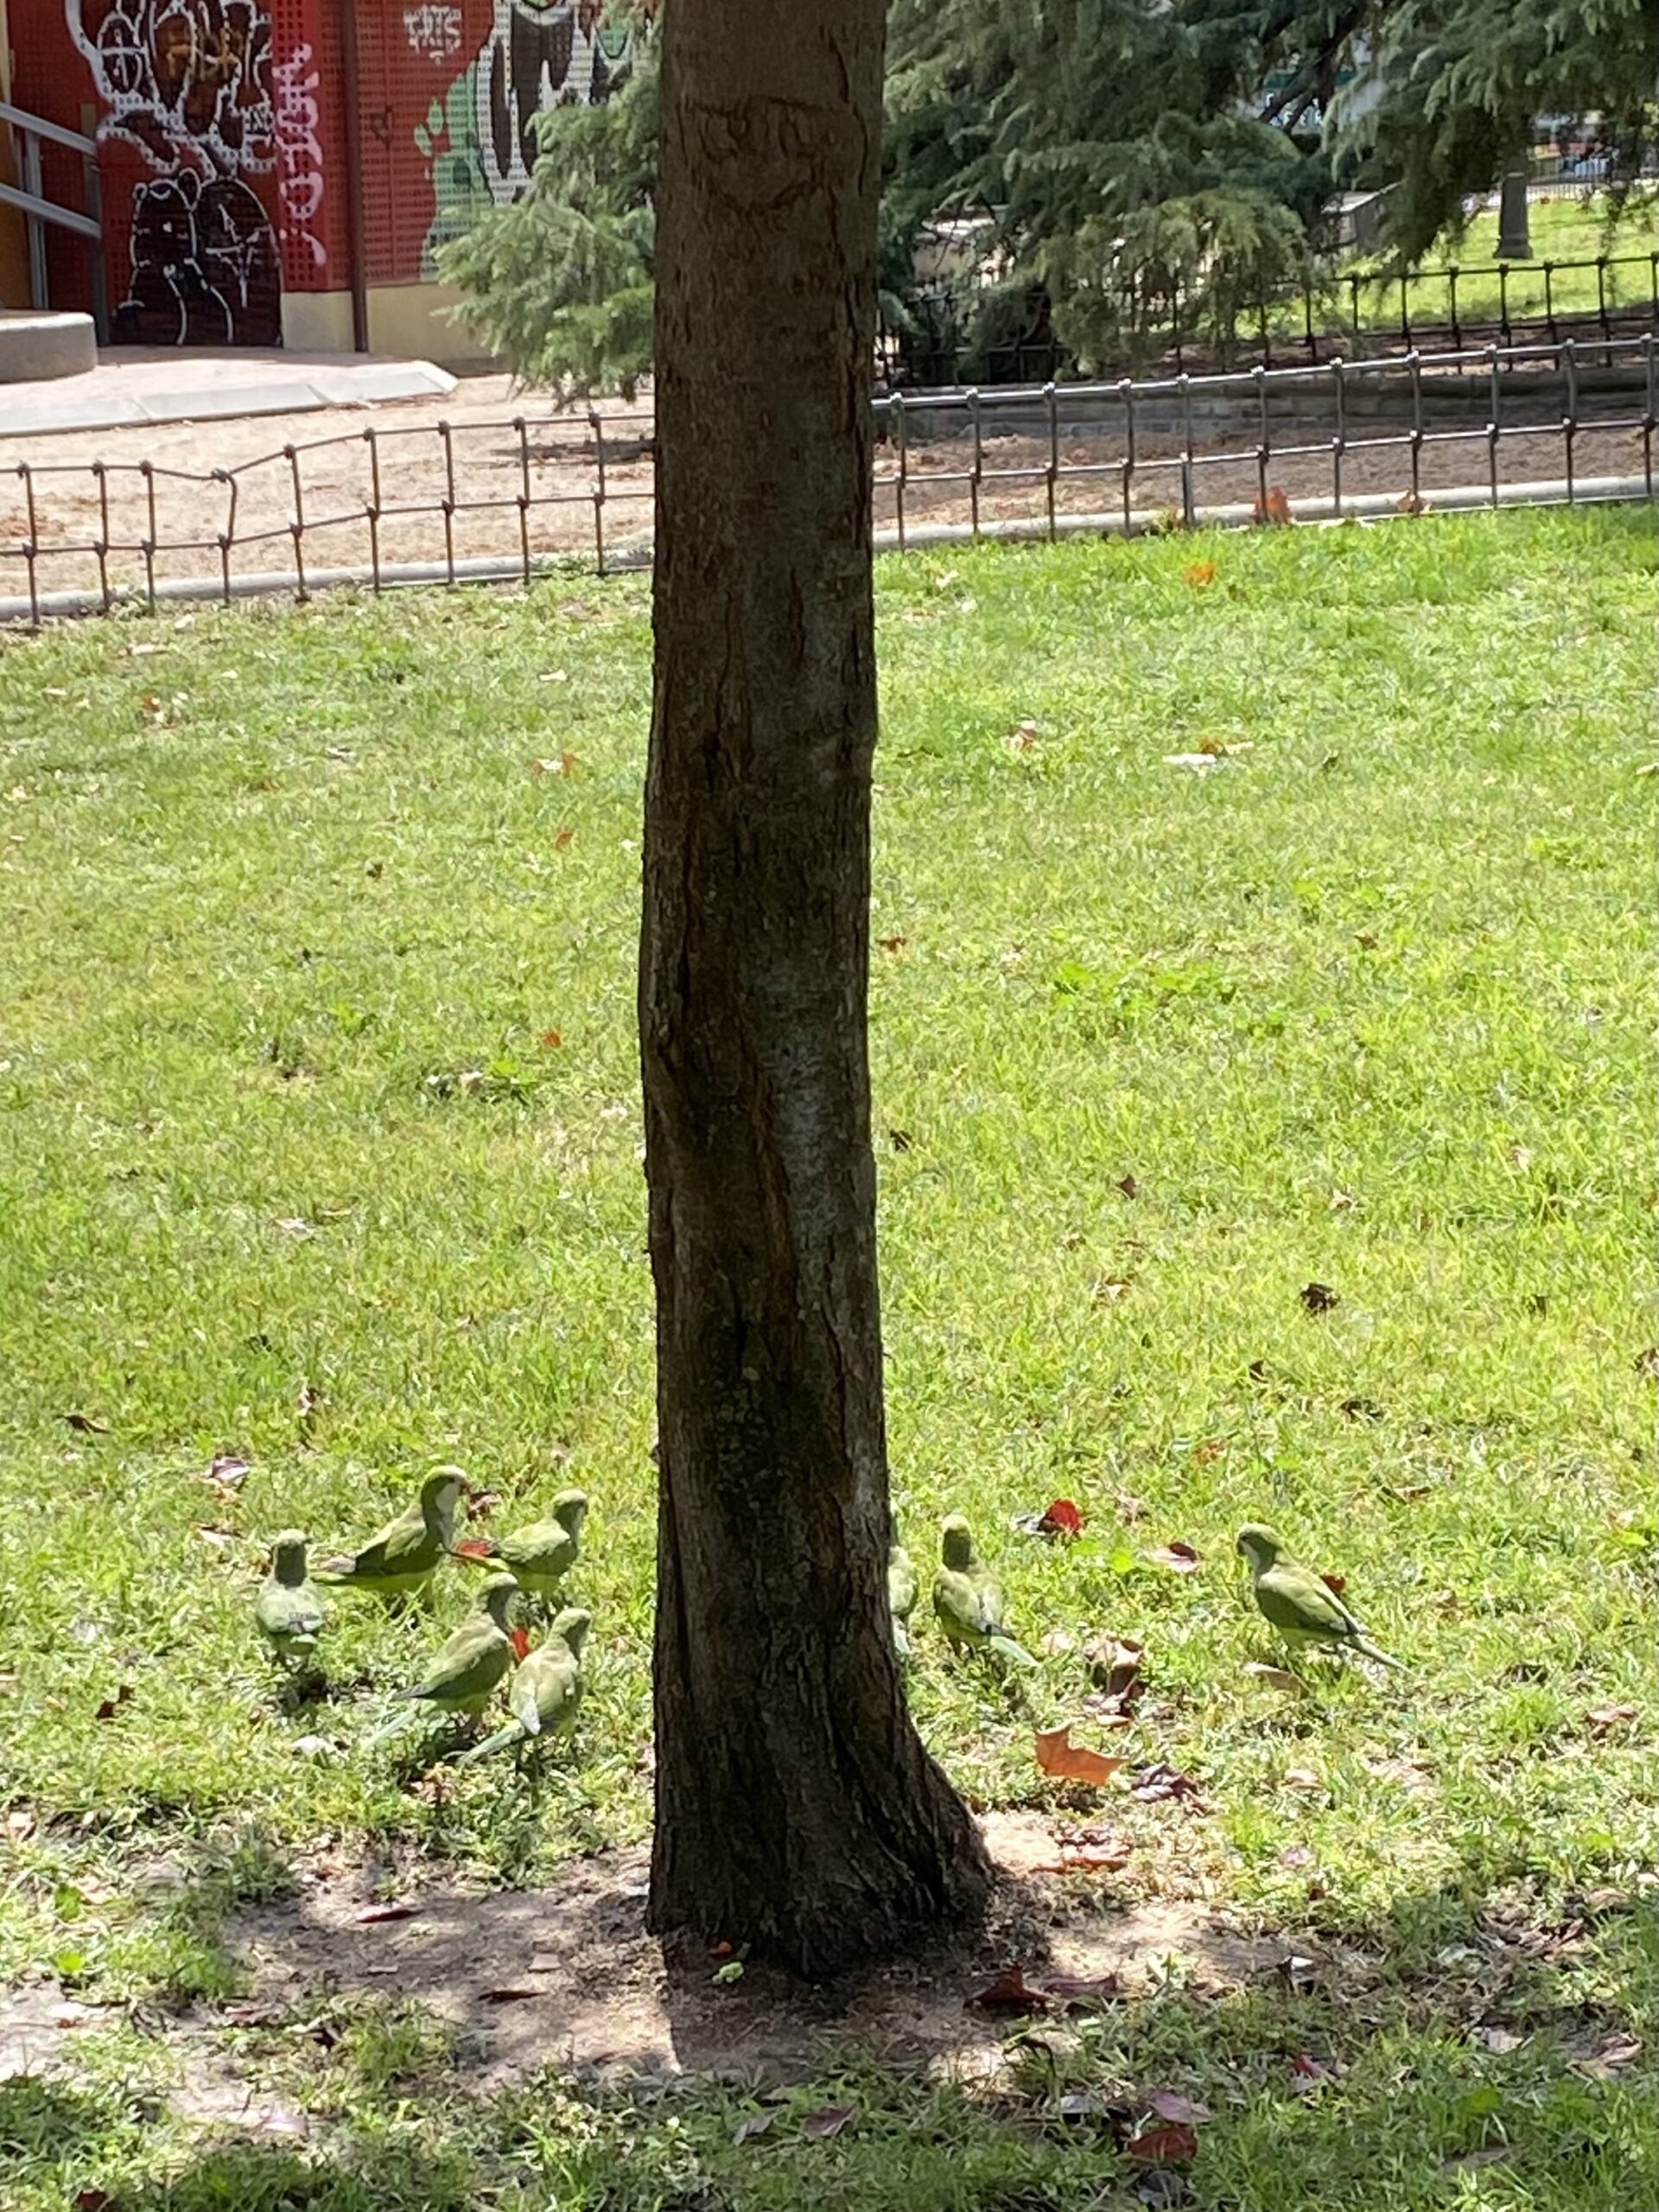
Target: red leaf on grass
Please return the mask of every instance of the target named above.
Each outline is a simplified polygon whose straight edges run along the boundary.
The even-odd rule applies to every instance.
[[[556,851],[562,851],[569,848],[574,838],[574,830],[569,827],[563,827],[556,832],[553,840],[553,847]]]
[[[1040,1532],[1046,1535],[1058,1535],[1067,1541],[1080,1535],[1084,1516],[1076,1504],[1069,1499],[1060,1498],[1051,1502],[1041,1516],[1039,1525]]]
[[[359,1910],[353,1916],[353,1924],[365,1925],[397,1922],[418,1916],[422,1909],[416,1904],[406,1903],[385,1903],[367,1905]]]
[[[451,1546],[453,1556],[476,1562],[486,1561],[497,1556],[498,1548],[493,1539],[486,1538],[467,1538]]]
[[[1182,1541],[1176,1541],[1165,1547],[1154,1548],[1141,1554],[1147,1562],[1165,1567],[1174,1572],[1186,1573],[1195,1572],[1199,1561],[1199,1555],[1194,1547]]]
[[[554,1050],[561,1048],[563,1044],[562,1034],[556,1029],[550,1028],[540,1034],[539,1042],[543,1049]]]
[[[1053,2000],[1045,1990],[1027,1986],[1020,1966],[1015,1965],[1005,1967],[993,1982],[968,1999],[969,2005],[989,2011],[1024,2013],[1045,2010]]]
[[[1056,1728],[1038,1732],[1034,1740],[1035,1756],[1040,1770],[1054,1778],[1086,1783],[1096,1787],[1105,1783],[1124,1763],[1122,1758],[1109,1757],[1070,1742],[1070,1723]]]
[[[530,1649],[530,1640],[528,1633],[524,1628],[518,1627],[510,1630],[509,1638],[515,1658],[521,1662],[528,1656]]]
[[[1333,1594],[1340,1596],[1345,1587],[1345,1578],[1340,1574],[1321,1573],[1320,1580]]]
[[[1142,2163],[1158,2164],[1189,2163],[1197,2154],[1198,2138],[1192,2126],[1173,2124],[1142,2131],[1122,2145],[1124,2155]]]
[[[1209,2107],[1177,2092],[1165,2090],[1154,2093],[1147,2100],[1150,2109],[1161,2119],[1176,2125],[1191,2126],[1210,2120],[1212,2116]]]

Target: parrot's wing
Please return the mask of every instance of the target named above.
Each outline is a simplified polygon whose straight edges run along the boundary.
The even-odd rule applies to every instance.
[[[1255,1582],[1256,1600],[1264,1617],[1275,1627],[1329,1641],[1348,1642],[1360,1632],[1352,1617],[1325,1584],[1307,1570],[1282,1562],[1264,1573]]]
[[[512,1659],[511,1641],[489,1622],[482,1619],[460,1627],[439,1651],[427,1676],[404,1695],[449,1701],[486,1695],[502,1678]]]

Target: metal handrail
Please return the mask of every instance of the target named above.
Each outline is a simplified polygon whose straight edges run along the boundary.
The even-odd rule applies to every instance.
[[[15,207],[31,217],[54,225],[94,241],[102,241],[102,226],[89,217],[0,181],[0,204]]]
[[[97,141],[3,101],[0,101],[0,121],[44,140],[86,156],[96,156]]]
[[[0,183],[0,204],[16,207],[24,215],[28,229],[32,304],[42,309],[50,307],[49,287],[43,225],[52,225],[88,241],[92,319],[98,343],[108,344],[110,333],[103,241],[102,200],[97,140],[0,100],[0,124],[9,127],[18,140],[21,188]],[[44,189],[41,157],[42,142],[80,156],[86,212],[79,212],[48,199]]]

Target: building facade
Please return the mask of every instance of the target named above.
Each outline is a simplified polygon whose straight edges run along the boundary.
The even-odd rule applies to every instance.
[[[410,352],[455,365],[476,357],[477,346],[448,320],[454,296],[435,281],[435,252],[488,207],[520,194],[537,153],[533,118],[552,105],[603,100],[631,62],[630,30],[607,19],[603,0],[0,0],[14,105],[96,140],[111,340],[115,343]],[[48,251],[52,307],[91,306],[90,247],[71,234],[52,232]],[[79,209],[85,189],[75,153],[48,144],[41,153],[45,195]]]

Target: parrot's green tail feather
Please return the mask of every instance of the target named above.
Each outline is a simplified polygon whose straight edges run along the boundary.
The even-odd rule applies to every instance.
[[[1380,1649],[1364,1637],[1355,1639],[1352,1648],[1363,1656],[1393,1669],[1405,1670],[1406,1662]]]
[[[1001,1635],[992,1635],[985,1647],[1008,1663],[1027,1669],[1034,1669],[1039,1662],[1012,1638]]]
[[[468,1766],[525,1739],[526,1732],[521,1722],[515,1719],[477,1745],[458,1756],[453,1763],[458,1767]]]

